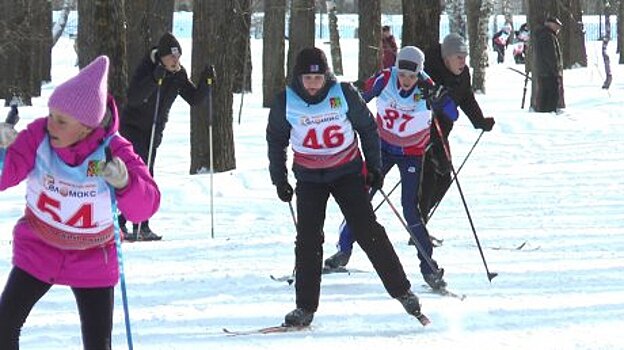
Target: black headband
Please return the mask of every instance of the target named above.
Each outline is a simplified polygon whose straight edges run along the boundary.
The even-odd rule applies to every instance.
[[[411,61],[403,60],[399,60],[398,62],[398,66],[399,70],[409,70],[415,72],[417,71],[418,67],[418,63]]]

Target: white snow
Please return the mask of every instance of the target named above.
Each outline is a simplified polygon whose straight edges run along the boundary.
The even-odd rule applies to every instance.
[[[311,332],[230,337],[221,328],[244,330],[279,324],[294,306],[294,287],[270,280],[269,275],[284,275],[293,271],[295,231],[288,206],[277,199],[268,174],[264,131],[269,110],[261,107],[261,55],[254,55],[253,94],[245,95],[241,126],[234,122],[237,170],[214,175],[214,240],[211,236],[210,174],[190,176],[189,107],[181,98],[174,104],[156,163],[156,178],[163,195],[161,208],[151,222],[156,232],[165,235],[162,242],[123,244],[134,349],[598,349],[623,349],[624,341],[619,333],[624,327],[624,143],[624,98],[623,67],[613,63],[614,81],[609,91],[601,89],[604,72],[597,42],[588,42],[589,67],[564,71],[567,107],[562,115],[535,113],[520,109],[523,77],[505,68],[513,65],[510,52],[504,65],[492,65],[487,72],[487,94],[476,96],[486,114],[497,118],[493,132],[484,134],[459,177],[490,271],[500,274],[489,283],[456,187],[449,192],[430,223],[430,233],[444,240],[444,246],[435,249],[434,256],[445,270],[450,289],[468,295],[464,301],[425,293],[414,247],[407,245],[408,235],[386,204],[377,212],[432,323],[426,329],[405,313],[400,304],[388,296],[361,249],[355,248],[350,267],[367,272],[324,276],[320,304]],[[56,285],[35,307],[22,330],[21,345],[24,349],[82,349],[79,320],[71,289]],[[77,72],[71,40],[63,36],[53,51],[53,80],[34,101],[35,106],[21,108],[20,130],[32,119],[45,115],[47,98],[55,86]],[[11,231],[23,210],[25,188],[21,185],[0,194],[0,280],[3,286],[11,266]],[[462,114],[451,136],[455,165],[459,165],[479,134]],[[325,256],[333,255],[342,217],[332,199],[327,210]],[[127,348],[121,294],[117,287],[113,341],[115,349]],[[342,43],[347,80],[356,78],[357,40],[345,38]],[[185,66],[190,67],[191,39],[183,39]],[[399,175],[393,169],[386,179],[387,190],[397,182]],[[262,41],[252,40],[253,52],[261,52]],[[617,62],[614,44],[609,45],[612,61]],[[240,96],[236,95],[233,109],[237,114]],[[391,197],[395,205],[401,204],[396,192]],[[513,249],[526,242],[522,250]]]

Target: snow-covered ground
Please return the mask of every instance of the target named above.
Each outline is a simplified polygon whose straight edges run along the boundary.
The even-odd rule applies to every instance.
[[[161,209],[152,220],[152,227],[165,238],[160,242],[123,244],[123,251],[135,349],[466,349],[623,349],[624,341],[619,333],[624,327],[624,155],[623,67],[614,65],[614,82],[609,91],[600,90],[604,74],[596,42],[589,42],[589,67],[565,71],[567,109],[562,115],[530,113],[520,108],[524,77],[505,68],[512,64],[510,52],[506,64],[491,66],[487,73],[487,94],[476,96],[487,115],[497,118],[493,132],[485,133],[459,177],[490,270],[500,275],[489,283],[458,193],[454,186],[429,224],[430,232],[445,241],[443,247],[435,248],[435,257],[445,269],[450,289],[468,295],[464,301],[425,293],[414,247],[406,245],[408,235],[386,204],[378,212],[379,221],[385,226],[432,324],[425,328],[404,312],[400,304],[388,297],[365,255],[356,247],[349,267],[366,272],[324,276],[320,305],[310,332],[233,337],[223,334],[222,327],[241,330],[279,324],[294,305],[294,287],[270,280],[269,274],[282,275],[292,272],[295,231],[287,204],[278,201],[268,175],[264,134],[268,110],[261,107],[261,55],[254,55],[254,93],[245,95],[241,125],[234,124],[237,170],[214,175],[214,240],[211,236],[210,175],[189,176],[189,108],[181,98],[175,102],[156,164],[156,177],[163,194]],[[36,306],[22,331],[21,344],[24,349],[81,349],[79,319],[70,289],[56,286]],[[0,279],[2,287],[11,266],[11,229],[23,211],[25,189],[22,185],[0,194]],[[72,41],[63,37],[53,51],[53,82],[43,87],[43,97],[34,100],[34,107],[21,108],[20,130],[31,120],[45,114],[47,98],[55,86],[76,72]],[[459,164],[479,135],[462,115],[454,128],[451,140],[455,163]],[[325,256],[333,255],[341,214],[332,200],[327,212]],[[127,348],[120,289],[116,293],[114,349]],[[356,76],[357,41],[342,40],[346,77],[351,80]],[[185,66],[190,67],[190,40],[183,40]],[[388,189],[398,181],[397,171],[391,171],[386,181]],[[253,40],[253,52],[261,52],[262,41]],[[237,113],[241,97],[237,94],[234,109]],[[397,193],[390,197],[399,206]],[[617,62],[611,45],[612,62]]]

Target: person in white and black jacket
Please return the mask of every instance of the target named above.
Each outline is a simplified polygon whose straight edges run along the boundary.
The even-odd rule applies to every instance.
[[[270,175],[278,196],[283,202],[291,202],[294,190],[288,182],[287,159],[287,147],[291,145],[294,153],[293,170],[296,180],[297,234],[295,247],[296,263],[296,309],[286,315],[284,326],[305,326],[311,323],[319,303],[322,262],[323,227],[327,203],[330,195],[334,197],[352,230],[356,240],[368,256],[389,294],[400,301],[407,312],[417,317],[421,317],[419,300],[410,290],[410,283],[383,227],[377,222],[365,188],[365,183],[376,189],[382,188],[383,176],[381,171],[380,146],[376,123],[362,98],[350,83],[339,83],[329,69],[325,54],[319,48],[305,48],[298,54],[289,86],[276,97],[270,112],[266,133]],[[363,162],[361,150],[366,158],[367,176],[362,175]],[[363,149],[358,148],[358,135]]]

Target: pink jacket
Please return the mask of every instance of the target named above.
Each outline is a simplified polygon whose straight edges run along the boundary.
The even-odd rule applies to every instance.
[[[117,251],[114,242],[102,247],[83,250],[66,250],[53,247],[42,240],[32,229],[23,216],[18,220],[13,232],[13,264],[46,283],[86,288],[115,286],[119,277]],[[145,221],[157,211],[160,203],[160,193],[142,160],[135,154],[132,144],[118,134],[111,139],[110,148],[113,156],[121,158],[127,166],[129,177],[129,184],[125,189],[115,191],[118,208],[130,220],[134,222]],[[47,118],[40,118],[29,124],[25,130],[21,131],[12,145],[7,149],[4,166],[0,178],[0,191],[16,185],[23,181],[34,168],[36,151],[46,134]],[[83,162],[88,155],[96,150],[105,137],[118,133],[118,115],[114,100],[110,96],[107,104],[112,113],[112,123],[107,129],[100,127],[94,130],[89,136],[73,146],[55,150],[62,160],[69,165],[77,165]]]

